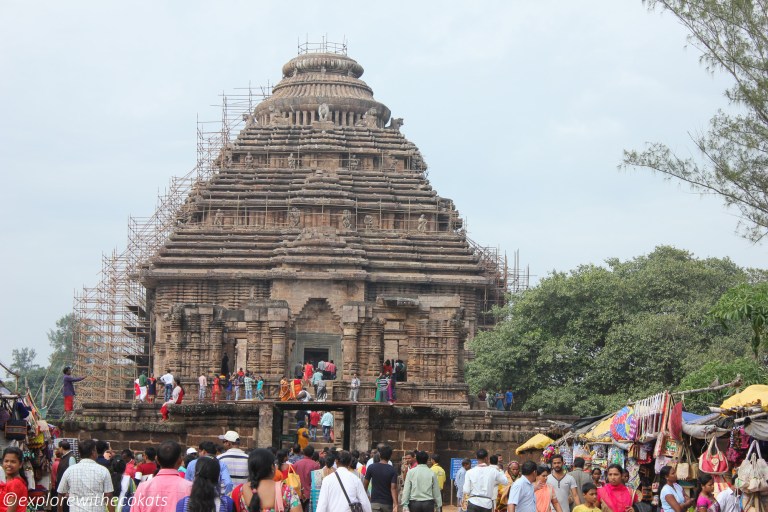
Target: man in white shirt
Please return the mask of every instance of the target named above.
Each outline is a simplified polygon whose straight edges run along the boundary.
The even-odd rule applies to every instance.
[[[720,507],[720,512],[739,512],[740,508],[740,501],[738,496],[734,492],[733,485],[729,477],[725,476],[728,485],[727,489],[720,492],[717,496],[716,500]]]
[[[59,497],[58,512],[63,512],[65,500],[71,512],[104,512],[106,507],[107,512],[114,512],[115,508],[112,502],[113,487],[110,472],[103,466],[96,462],[97,454],[96,441],[88,439],[79,444],[79,448],[82,459],[79,463],[71,465],[66,469],[59,483],[57,492]]]
[[[358,396],[361,383],[358,377],[357,373],[354,373],[350,385],[350,389],[349,400],[352,402],[358,402]]]
[[[360,503],[364,512],[372,512],[371,504],[360,477],[348,469],[353,456],[345,450],[339,453],[339,457],[337,461],[337,470],[323,479],[317,506],[316,512],[339,512],[351,510],[349,503]]]
[[[167,369],[165,374],[160,377],[160,381],[164,384],[164,401],[166,402],[170,400],[172,395],[174,379],[170,369]]]
[[[205,374],[201,374],[198,378],[199,387],[198,398],[201,402],[205,400],[207,384],[207,379]]]
[[[221,464],[226,465],[231,479],[234,485],[242,484],[247,482],[249,474],[248,467],[248,456],[240,447],[240,435],[235,431],[229,431],[222,435],[218,436],[223,442],[226,451],[217,457]]]
[[[463,488],[463,493],[469,496],[467,510],[469,512],[490,512],[494,510],[499,485],[506,485],[508,481],[505,475],[499,470],[497,466],[490,466],[488,463],[489,455],[487,450],[481,448],[477,452],[478,465],[468,470],[465,476]]]

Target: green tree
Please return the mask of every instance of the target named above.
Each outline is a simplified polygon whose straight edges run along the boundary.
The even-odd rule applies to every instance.
[[[748,322],[752,330],[752,336],[751,343],[754,356],[757,357],[759,349],[762,343],[764,331],[768,322],[768,283],[763,282],[754,284],[743,283],[730,289],[720,298],[711,311],[710,315],[727,327],[735,322]]]
[[[493,330],[478,334],[469,346],[476,356],[467,366],[467,379],[472,389],[513,389],[524,409],[587,415],[617,408],[632,398],[640,398],[677,385],[684,376],[713,358],[743,356],[748,350],[746,325],[728,331],[719,323],[707,321],[707,313],[726,290],[749,279],[747,273],[727,259],[696,259],[690,253],[663,245],[648,255],[625,261],[609,259],[605,266],[583,265],[568,273],[556,272],[541,280],[538,285],[513,298],[507,306],[497,311],[501,320]]]
[[[34,361],[36,359],[37,355],[36,351],[31,348],[24,348],[20,349],[12,349],[12,363],[10,369],[16,373],[22,375],[26,375],[31,371],[39,369],[39,365],[35,364]]]
[[[720,110],[714,116],[706,133],[690,135],[699,153],[699,158],[682,157],[662,143],[649,144],[643,151],[625,151],[622,167],[639,167],[658,172],[668,178],[682,181],[701,193],[714,193],[720,195],[728,206],[737,208],[742,218],[739,224],[743,235],[753,241],[760,241],[768,232],[768,2],[764,0],[645,0],[650,9],[660,9],[673,15],[689,30],[689,43],[701,51],[701,62],[711,71],[724,71],[734,79],[734,86],[726,91],[726,96],[738,113],[730,114]]]

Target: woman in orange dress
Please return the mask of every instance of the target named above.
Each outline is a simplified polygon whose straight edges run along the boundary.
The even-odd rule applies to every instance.
[[[280,382],[280,393],[279,395],[280,401],[286,401],[290,400],[291,396],[291,388],[288,379],[284,376]]]
[[[535,492],[536,512],[550,512],[553,506],[556,512],[562,512],[562,508],[558,502],[553,488],[547,484],[547,478],[549,475],[549,467],[541,465],[537,467],[537,479],[535,485]]]
[[[218,376],[214,376],[212,390],[212,401],[214,402],[218,402],[220,397],[221,389],[220,379]]]

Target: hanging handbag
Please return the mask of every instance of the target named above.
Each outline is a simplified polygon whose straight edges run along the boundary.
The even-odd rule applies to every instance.
[[[716,442],[716,436],[713,436],[706,450],[701,455],[699,459],[699,471],[703,473],[712,474],[725,474],[728,470],[728,462],[724,454],[720,450]]]
[[[352,503],[346,491],[337,470],[334,474],[335,474],[339,482],[341,488],[348,503],[351,512],[364,512],[362,504],[358,502]]]
[[[682,451],[681,459],[676,466],[676,474],[678,480],[689,481],[695,481],[699,476],[699,472],[698,463],[692,461],[690,451],[688,447],[684,447]]]
[[[768,491],[768,464],[763,458],[757,440],[754,440],[751,445],[747,454],[746,458],[739,468],[737,473],[740,484],[740,489],[749,493]]]
[[[293,465],[290,465],[288,469],[288,474],[286,478],[286,483],[295,491],[298,496],[302,496],[302,488],[301,481],[299,476],[294,469]]]
[[[8,419],[5,425],[5,436],[6,440],[19,440],[17,441],[25,440],[27,436],[27,421],[20,419]]]

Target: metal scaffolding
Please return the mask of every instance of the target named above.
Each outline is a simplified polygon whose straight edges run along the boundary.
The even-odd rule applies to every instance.
[[[139,266],[150,259],[168,238],[174,228],[186,214],[188,196],[194,189],[210,179],[218,170],[217,160],[221,152],[231,141],[235,132],[247,122],[256,102],[268,97],[272,87],[262,87],[258,93],[250,87],[221,95],[221,121],[197,123],[197,161],[194,168],[181,177],[172,177],[165,192],[158,196],[155,212],[150,217],[131,217],[128,222],[128,239],[125,249],[103,255],[99,281],[94,287],[85,287],[75,294],[73,308],[79,327],[74,339],[75,371],[80,375],[89,375],[89,385],[78,388],[78,400],[85,402],[118,402],[132,398],[134,381],[143,370],[150,374],[152,350],[145,289],[138,279]]]

